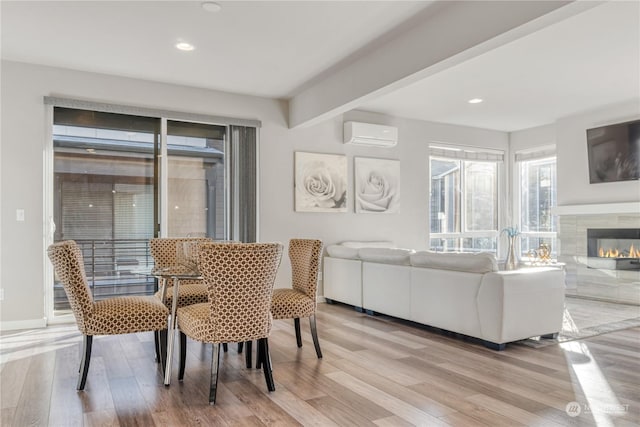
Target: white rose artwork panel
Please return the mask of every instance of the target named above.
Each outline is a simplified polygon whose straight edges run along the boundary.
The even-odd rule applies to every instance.
[[[346,194],[347,190],[347,163],[346,156],[340,155],[323,154],[302,152],[295,152],[295,210],[299,212],[347,212]]]
[[[355,191],[356,195],[355,206],[356,213],[398,213],[400,201],[400,162],[397,160],[377,159],[371,158],[355,158]]]

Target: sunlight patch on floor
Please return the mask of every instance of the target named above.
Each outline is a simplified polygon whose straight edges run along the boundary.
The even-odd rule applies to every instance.
[[[72,325],[60,327],[37,329],[4,334],[0,338],[0,366],[4,367],[7,362],[17,360],[35,355],[58,350],[58,349],[78,344],[81,340],[81,335],[78,331],[76,325]]]
[[[564,349],[566,358],[575,378],[578,382],[587,402],[578,402],[578,414],[583,413],[592,416],[597,426],[616,426],[615,420],[616,416],[624,414],[628,410],[628,406],[620,403],[595,359],[589,350],[587,344],[577,341],[573,341],[560,344],[560,347]],[[569,414],[569,401],[567,409]]]

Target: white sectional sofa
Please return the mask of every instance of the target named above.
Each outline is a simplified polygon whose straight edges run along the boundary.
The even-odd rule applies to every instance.
[[[553,337],[561,330],[564,307],[564,271],[549,267],[526,268],[510,271],[499,271],[495,257],[487,253],[476,254],[417,252],[404,249],[371,247],[385,242],[369,243],[360,248],[355,241],[346,245],[330,245],[324,258],[324,296],[328,302],[338,301],[352,305],[371,314],[380,313],[480,339],[488,347],[499,350],[504,349],[506,343],[537,336]]]

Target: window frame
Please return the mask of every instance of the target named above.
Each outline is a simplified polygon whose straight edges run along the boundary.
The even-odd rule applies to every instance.
[[[503,213],[504,208],[503,196],[506,192],[504,151],[500,150],[458,146],[436,147],[430,150],[428,159],[430,171],[432,159],[448,161],[456,160],[461,162],[460,167],[460,232],[435,233],[431,231],[431,211],[429,213],[428,222],[429,237],[427,243],[429,250],[433,250],[432,239],[458,239],[456,247],[446,251],[460,251],[473,253],[473,250],[465,249],[463,240],[467,238],[487,238],[495,240],[495,251],[496,257],[501,252],[500,231],[504,222]],[[487,162],[496,164],[496,198],[495,202],[497,230],[466,231],[466,201],[464,196],[466,184],[464,162]],[[432,175],[429,171],[429,207],[430,211],[433,187]],[[452,155],[447,155],[447,151],[451,151]],[[476,153],[472,155],[466,153]]]
[[[552,250],[555,255],[551,260],[556,260],[558,253],[558,240],[557,223],[555,232],[524,231],[523,222],[523,214],[522,210],[523,196],[522,166],[524,163],[535,162],[553,159],[556,167],[556,178],[553,183],[556,187],[556,204],[549,207],[551,209],[557,206],[557,156],[555,152],[555,146],[546,146],[530,150],[523,151],[515,153],[513,161],[513,180],[514,186],[512,207],[517,226],[520,231],[520,237],[517,242],[516,252],[521,259],[526,259],[529,261],[533,261],[527,254],[523,253],[522,244],[522,239],[527,238],[534,238],[553,239]]]

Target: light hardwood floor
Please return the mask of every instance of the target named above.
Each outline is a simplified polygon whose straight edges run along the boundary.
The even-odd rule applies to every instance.
[[[221,374],[216,406],[207,405],[211,347],[189,341],[185,382],[177,382],[177,368],[170,387],[165,387],[154,359],[153,338],[150,333],[96,338],[85,392],[76,392],[80,337],[74,325],[55,326],[45,329],[2,334],[1,357],[1,426],[97,426],[298,425],[459,426],[576,425],[632,426],[640,424],[640,328],[629,329],[587,339],[535,349],[521,345],[508,345],[504,352],[492,351],[475,342],[448,336],[381,316],[373,317],[358,313],[348,306],[319,304],[318,327],[324,359],[316,359],[306,320],[302,322],[304,348],[297,349],[292,321],[275,321],[270,343],[276,391],[268,394],[262,372],[244,368],[244,358],[236,354],[235,344],[221,358]],[[580,414],[573,418],[567,414],[566,407],[573,401]]]

